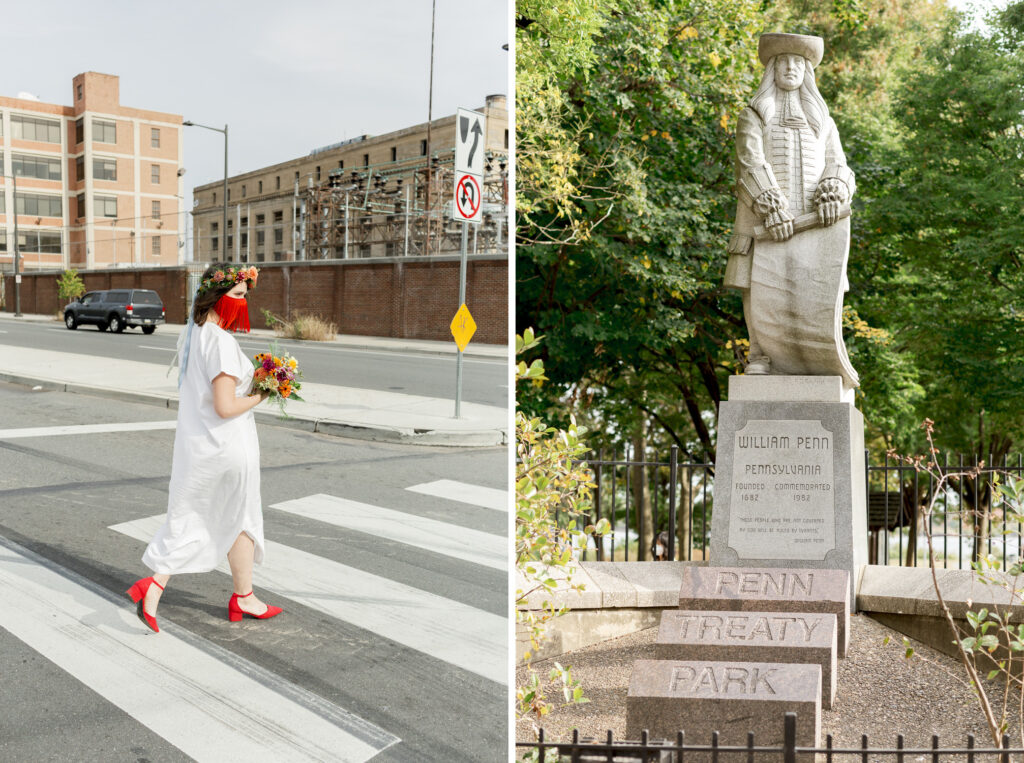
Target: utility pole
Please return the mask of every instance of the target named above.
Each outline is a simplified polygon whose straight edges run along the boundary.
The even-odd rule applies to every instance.
[[[434,46],[436,11],[436,0],[432,1],[431,40],[430,67],[428,98],[428,112],[426,154],[427,169],[426,182],[426,239],[425,254],[431,254],[431,239],[432,217],[431,196],[432,180],[431,145],[432,99],[434,56]]]
[[[20,247],[18,227],[17,188],[16,176],[13,175],[5,177],[10,177],[12,181],[14,213],[14,244],[15,266],[15,308],[14,317],[21,317],[20,302],[20,285],[21,277],[20,254]]]
[[[227,239],[228,205],[228,126],[226,123],[223,129],[200,124],[187,120],[182,123],[185,126],[195,126],[214,131],[221,132],[224,136],[224,173],[222,191],[223,200],[222,211],[222,229],[220,237],[224,244],[222,251],[226,259]]]

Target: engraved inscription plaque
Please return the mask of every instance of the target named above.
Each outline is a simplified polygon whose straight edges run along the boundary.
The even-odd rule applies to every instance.
[[[835,446],[832,434],[817,420],[752,420],[736,433],[733,460],[728,545],[741,559],[822,560],[836,547],[834,462]]]

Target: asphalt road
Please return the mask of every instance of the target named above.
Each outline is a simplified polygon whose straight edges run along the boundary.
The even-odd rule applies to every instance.
[[[319,342],[278,340],[280,345],[300,360],[305,381],[455,400],[456,357],[404,351],[352,349]],[[0,325],[0,344],[91,355],[169,365],[176,345],[178,332],[161,327],[148,336],[135,329],[127,329],[123,334],[114,334],[84,325],[71,332],[58,323],[27,323],[4,320]],[[508,365],[504,359],[464,358],[463,383],[463,400],[505,408],[509,406]],[[242,349],[254,353],[266,350],[271,340],[257,337],[239,338]]]
[[[163,427],[175,412],[137,404],[0,383],[0,698],[0,761],[168,760],[213,759],[211,744],[207,722],[224,724],[217,738],[226,743],[234,736],[296,736],[293,750],[272,759],[305,760],[299,748],[326,744],[331,736],[349,734],[377,755],[357,754],[336,741],[330,759],[397,761],[504,761],[508,742],[508,515],[484,489],[507,491],[507,448],[447,449],[354,441],[259,425],[267,560],[257,569],[256,588],[264,600],[284,607],[284,614],[267,621],[227,622],[230,576],[218,571],[172,578],[159,607],[160,634],[148,633],[123,592],[132,581],[149,573],[139,561],[146,542],[130,530],[165,513],[174,431]],[[358,509],[350,523],[304,516],[301,508],[345,501]],[[483,499],[466,501],[409,489],[451,479]],[[441,540],[473,538],[466,557],[432,547],[424,519]],[[89,433],[38,428],[131,422],[132,431]],[[503,629],[503,653],[484,663],[470,654]],[[218,691],[226,691],[223,674],[254,687],[217,702]],[[232,715],[233,707],[248,702],[267,719]],[[255,692],[268,690],[265,707]],[[200,723],[187,718],[200,707]]]

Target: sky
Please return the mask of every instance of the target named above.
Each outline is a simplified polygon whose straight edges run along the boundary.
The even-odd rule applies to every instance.
[[[67,0],[37,0],[5,4],[0,40],[7,66],[0,68],[0,96],[15,97],[24,91],[47,103],[72,105],[72,77],[87,70],[119,75],[121,105],[178,114],[193,122],[229,129],[229,175],[306,155],[313,149],[363,134],[380,134],[427,122],[432,0],[216,0],[155,3],[136,0],[112,0],[99,4]],[[508,6],[505,0],[436,0],[433,118],[452,114],[457,107],[480,108],[488,94],[508,94],[510,54],[501,47],[510,42]],[[217,133],[192,126],[184,129],[184,159],[187,208],[191,208],[191,188],[223,178],[223,136]]]

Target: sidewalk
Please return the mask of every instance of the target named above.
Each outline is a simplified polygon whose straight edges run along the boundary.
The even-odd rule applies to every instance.
[[[413,444],[471,447],[500,445],[508,442],[508,412],[505,408],[462,402],[459,420],[454,418],[454,401],[390,392],[304,382],[302,392],[305,402],[292,401],[287,408],[289,419],[282,419],[277,408],[266,402],[256,409],[258,422],[339,436]],[[50,389],[98,395],[177,408],[178,394],[175,374],[168,375],[165,365],[22,347],[0,345],[0,352],[5,360],[0,380]],[[367,348],[443,353],[449,343],[352,336],[338,338],[339,345]],[[57,323],[49,316],[23,316],[15,319],[10,313],[0,313],[0,319]],[[507,358],[506,348],[483,347],[479,357]],[[160,330],[177,335],[182,326],[164,325]],[[273,337],[273,331],[255,330],[252,335]]]

